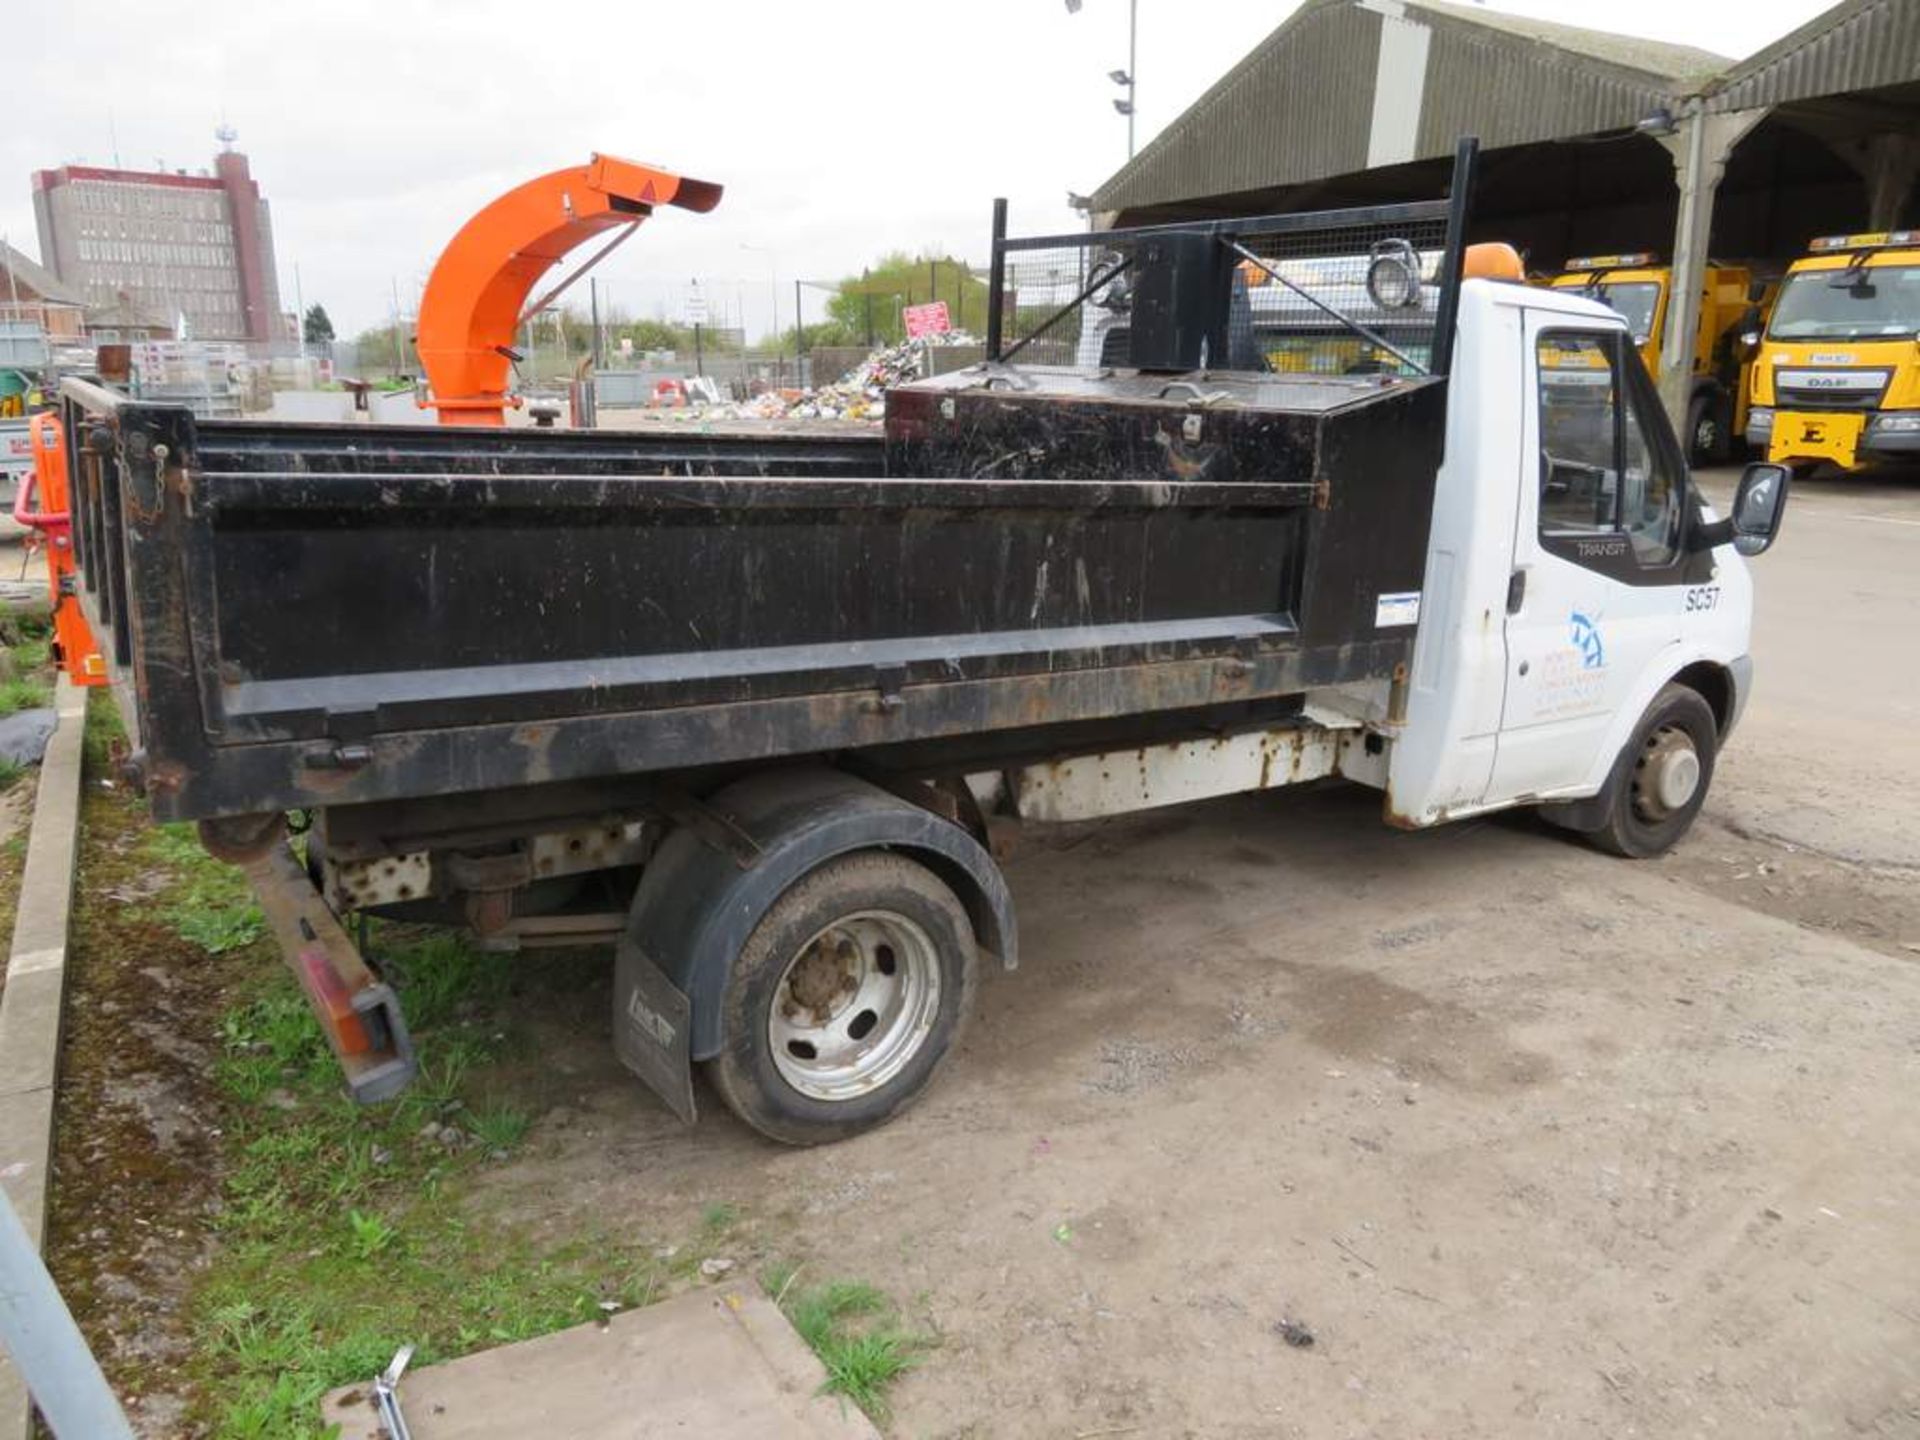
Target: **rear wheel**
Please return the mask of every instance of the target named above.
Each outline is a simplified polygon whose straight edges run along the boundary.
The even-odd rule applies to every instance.
[[[724,992],[724,1049],[706,1068],[725,1103],[748,1124],[773,1139],[803,1146],[845,1138],[888,1121],[922,1094],[963,1027],[974,996],[977,946],[966,912],[947,885],[923,866],[888,851],[864,851],[828,862],[794,884],[767,912],[741,951]]]
[[[1686,833],[1702,807],[1714,772],[1719,727],[1711,708],[1695,690],[1671,683],[1657,695],[1616,766],[1611,782],[1612,793],[1606,819],[1589,837],[1604,850],[1631,858],[1649,858],[1665,852]]]

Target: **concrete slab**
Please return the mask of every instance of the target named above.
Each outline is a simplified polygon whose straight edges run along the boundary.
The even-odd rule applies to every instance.
[[[751,1282],[739,1281],[614,1316],[607,1325],[591,1324],[409,1373],[400,1385],[404,1413],[414,1440],[515,1440],[536,1434],[544,1440],[638,1440],[680,1435],[705,1440],[879,1440],[879,1433],[852,1403],[819,1394],[826,1371],[771,1301]],[[323,1420],[340,1425],[340,1440],[386,1440],[364,1384],[335,1391],[323,1399]]]
[[[0,1107],[0,1182],[29,1236],[42,1236],[50,1173],[50,1155],[46,1139],[51,1129],[55,1093],[50,1087],[8,1098]],[[0,1355],[0,1370],[5,1370],[4,1357]]]
[[[4,996],[0,996],[0,1099],[52,1088],[56,1080],[62,1021],[65,946],[48,950],[15,954],[7,970]]]
[[[60,722],[43,758],[10,953],[15,958],[65,947],[70,908],[78,827],[78,803],[86,697],[62,676],[57,683],[55,705]]]
[[[4,990],[0,992],[0,1182],[34,1244],[42,1243],[49,1183],[53,1112],[63,1014],[63,989],[77,847],[86,694],[60,676],[54,698],[59,722],[42,761]],[[25,1440],[31,1428],[31,1408],[27,1390],[13,1366],[0,1356],[0,1440]]]

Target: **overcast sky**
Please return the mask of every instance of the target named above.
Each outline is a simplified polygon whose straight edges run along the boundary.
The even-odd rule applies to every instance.
[[[716,311],[743,310],[750,331],[764,330],[773,297],[790,325],[794,278],[834,280],[890,249],[944,248],[983,264],[991,197],[1009,196],[1014,232],[1073,228],[1066,191],[1090,191],[1125,160],[1125,131],[1106,72],[1126,65],[1127,0],[1087,0],[1075,16],[1058,0],[704,0],[578,0],[544,9],[504,0],[304,0],[92,0],[86,5],[9,4],[7,125],[0,127],[0,234],[36,254],[29,172],[64,162],[198,168],[210,164],[219,122],[232,123],[272,206],[283,300],[323,301],[343,336],[386,320],[394,289],[408,311],[441,245],[473,211],[514,182],[606,151],[726,185],[722,207],[706,217],[665,209],[598,271],[613,302],[638,315],[676,308],[692,277],[702,278]],[[1139,140],[1142,145],[1296,8],[1295,0],[1139,0]],[[1506,11],[1624,31],[1744,57],[1820,12],[1824,0],[1501,0]]]

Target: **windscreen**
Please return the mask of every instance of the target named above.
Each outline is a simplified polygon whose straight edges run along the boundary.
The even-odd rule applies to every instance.
[[[1772,313],[1768,337],[1779,340],[1906,338],[1920,333],[1920,265],[1890,265],[1841,270],[1806,271],[1788,277]]]
[[[1661,287],[1656,281],[1603,283],[1581,291],[1606,305],[1624,318],[1637,345],[1644,345],[1652,336]]]

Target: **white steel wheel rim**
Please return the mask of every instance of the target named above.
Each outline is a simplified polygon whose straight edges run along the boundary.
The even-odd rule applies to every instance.
[[[778,1073],[792,1088],[811,1099],[845,1103],[871,1093],[897,1077],[923,1047],[939,1012],[941,981],[936,947],[923,926],[896,911],[870,910],[844,916],[819,930],[791,957],[777,985],[768,1017],[769,1050]]]
[[[1645,819],[1656,823],[1685,808],[1698,790],[1702,774],[1700,757],[1690,735],[1680,726],[1665,726],[1650,736],[1636,771],[1634,790],[1635,807]]]

